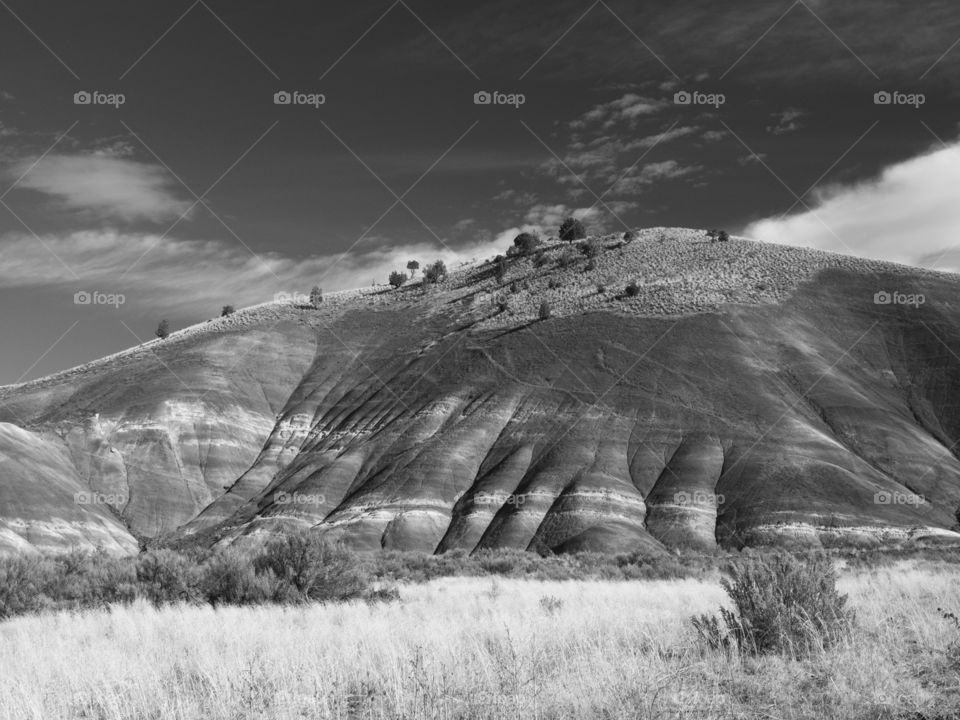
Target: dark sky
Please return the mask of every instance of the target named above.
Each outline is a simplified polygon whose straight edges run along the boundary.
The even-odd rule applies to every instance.
[[[161,316],[177,327],[216,315],[223,304],[248,305],[319,284],[329,291],[380,282],[409,259],[461,261],[502,251],[521,227],[554,234],[561,218],[575,213],[596,231],[642,226],[724,227],[767,241],[801,244],[947,269],[960,267],[952,250],[960,221],[957,204],[960,9],[954,1],[678,2],[457,3],[416,0],[390,2],[63,2],[4,0],[0,5],[0,265],[0,384],[37,377],[149,339]],[[522,105],[474,104],[480,90],[524,97]],[[74,303],[76,292],[123,295],[123,305]],[[280,91],[324,96],[324,104],[274,104]],[[678,91],[724,97],[721,105],[675,103]],[[74,103],[80,91],[92,93],[122,105]],[[900,93],[890,105],[875,104],[879,92]]]

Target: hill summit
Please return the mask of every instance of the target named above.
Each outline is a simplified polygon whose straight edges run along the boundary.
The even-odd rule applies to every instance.
[[[141,542],[247,543],[292,529],[311,527],[357,549],[447,550],[510,547],[559,552],[590,550],[608,553],[766,544],[829,544],[960,539],[953,512],[960,506],[960,416],[954,398],[960,374],[960,276],[737,238],[714,244],[703,231],[653,227],[625,243],[620,234],[543,246],[528,255],[464,264],[433,284],[420,280],[329,295],[317,306],[286,301],[248,308],[62,373],[0,390],[0,551],[17,552],[95,546],[133,553]]]

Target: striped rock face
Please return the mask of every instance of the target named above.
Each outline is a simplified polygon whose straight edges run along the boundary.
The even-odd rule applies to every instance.
[[[618,264],[648,268],[649,307],[585,290],[581,303],[563,283],[585,271],[515,260],[505,282],[528,283],[529,304],[502,310],[476,298],[496,295],[490,267],[467,268],[428,292],[412,287],[332,298],[318,309],[275,304],[246,310],[71,372],[0,390],[0,550],[10,552],[102,546],[114,552],[134,552],[141,537],[208,545],[257,542],[288,530],[312,528],[354,548],[436,552],[510,547],[543,551],[654,552],[763,544],[869,544],[916,539],[956,541],[954,511],[960,504],[960,464],[951,450],[960,438],[960,320],[960,280],[886,265],[866,268],[804,250],[789,282],[778,263],[791,251],[735,241],[702,252],[731,254],[720,286],[699,295],[664,242],[646,248],[641,238],[615,258]],[[885,287],[924,292],[923,306],[874,303],[874,294]],[[553,317],[536,320],[550,277],[560,280]],[[675,254],[701,279],[707,271],[688,259],[700,251],[683,238]],[[750,281],[775,290],[734,295],[727,285]],[[648,263],[671,265],[670,283],[657,284]]]

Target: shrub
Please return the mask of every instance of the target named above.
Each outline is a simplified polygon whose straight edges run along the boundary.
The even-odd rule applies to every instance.
[[[570,242],[585,238],[587,234],[583,224],[580,220],[570,217],[563,221],[559,229],[559,236],[560,240]]]
[[[315,307],[322,303],[323,299],[322,290],[319,286],[314,286],[311,290],[309,298],[310,298],[310,304]]]
[[[157,328],[155,332],[156,337],[163,339],[167,338],[170,333],[169,327],[169,323],[166,319],[162,319],[159,323]]]
[[[587,257],[592,259],[598,256],[602,249],[602,245],[598,238],[590,238],[579,246],[580,252]]]
[[[720,230],[717,236],[717,240],[721,242],[725,242],[729,240],[729,236],[726,230]]]
[[[556,596],[541,596],[539,600],[539,605],[545,613],[552,616],[562,610],[564,604],[562,599]]]
[[[637,234],[633,231],[625,231],[622,237],[623,242],[628,243],[632,242],[637,238]]]
[[[567,248],[557,259],[557,266],[564,269],[572,265],[575,261],[575,255]]]
[[[406,282],[408,278],[406,274],[401,272],[393,271],[389,276],[389,284],[394,288],[398,288]]]
[[[836,574],[828,558],[809,558],[802,561],[790,555],[779,554],[753,560],[733,567],[729,578],[723,580],[721,584],[734,606],[733,610],[721,608],[720,617],[703,615],[691,619],[700,636],[712,647],[735,645],[741,652],[755,655],[774,652],[800,656],[831,646],[843,637],[853,620],[853,613],[846,608],[847,597],[839,593],[836,586]]]
[[[221,317],[226,317],[233,314],[235,310],[234,306],[230,305],[224,305],[221,310]]]
[[[161,549],[147,552],[137,558],[136,565],[136,577],[141,594],[156,605],[184,601],[194,601],[199,599],[198,583],[199,579],[198,569],[195,563],[185,556],[169,549]]]
[[[199,582],[200,593],[205,601],[215,606],[223,604],[249,604],[262,603],[272,595],[272,586],[266,577],[257,575],[249,557],[238,550],[229,548],[217,552],[203,565]]]
[[[345,600],[362,597],[369,583],[369,579],[359,567],[351,554],[334,547],[316,533],[301,532],[286,535],[269,542],[262,553],[255,558],[254,566],[259,573],[270,573],[275,580],[272,589],[272,600],[287,603],[299,603],[309,601]]]
[[[504,279],[507,268],[507,261],[505,257],[501,255],[497,255],[493,260],[494,270],[494,274],[498,283],[502,283]]]
[[[438,260],[426,267],[423,272],[427,282],[435,284],[438,283],[447,276],[447,270],[445,265],[442,260]]]
[[[0,558],[0,620],[18,615],[39,610],[43,605],[41,592],[45,582],[44,562],[39,558],[18,557]]]
[[[50,600],[51,606],[76,609],[93,607],[102,608],[112,603],[130,602],[137,597],[137,579],[134,564],[127,558],[115,558],[102,551],[91,553],[80,551],[74,551],[50,559],[53,569],[47,577],[41,592]]]
[[[626,286],[625,291],[626,295],[630,297],[634,297],[638,295],[640,291],[640,288],[636,281],[631,281],[631,283]]]
[[[414,260],[410,260],[405,267],[410,271],[411,278],[415,277],[416,272],[420,266],[418,261]]]
[[[522,232],[514,238],[513,244],[516,249],[518,254],[522,256],[530,256],[541,243],[540,238],[535,234],[527,232]]]
[[[542,321],[548,320],[551,316],[551,307],[548,301],[543,301],[540,305],[538,313],[538,318]]]

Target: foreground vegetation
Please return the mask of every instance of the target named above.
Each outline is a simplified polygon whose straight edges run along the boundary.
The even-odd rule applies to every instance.
[[[517,550],[490,551],[473,554],[453,552],[438,556],[406,553],[356,554],[330,545],[314,535],[303,533],[276,539],[257,550],[153,549],[134,557],[117,557],[102,553],[75,552],[61,555],[0,558],[0,619],[42,611],[95,609],[142,600],[155,604],[186,603],[217,605],[298,604],[310,602],[361,600],[379,601],[395,599],[397,582],[423,582],[440,577],[489,575],[560,580],[589,578],[613,580],[702,577],[714,570],[717,557],[650,557],[638,554],[609,557],[590,553],[548,557]]]
[[[710,646],[689,620],[732,605],[716,579],[649,580],[644,582],[529,580],[500,577],[443,578],[400,586],[397,600],[239,607],[181,604],[158,607],[142,599],[105,610],[23,616],[0,623],[0,718],[369,718],[816,718],[926,720],[955,717],[960,710],[960,632],[943,612],[957,609],[960,572],[955,567],[912,561],[881,569],[845,571],[838,580],[856,620],[833,642],[799,655],[773,650],[757,654]]]
[[[766,565],[754,570],[750,559],[768,557],[763,551],[664,554],[650,555],[639,552],[612,556],[593,553],[546,555],[512,549],[468,553],[458,550],[439,555],[400,552],[354,553],[331,545],[314,535],[303,533],[285,536],[255,549],[151,549],[133,557],[117,557],[102,553],[76,552],[50,556],[0,557],[0,620],[25,614],[63,610],[105,609],[113,605],[143,601],[159,606],[174,603],[221,605],[300,604],[313,602],[361,600],[388,601],[396,599],[399,583],[421,583],[445,577],[495,577],[547,580],[607,580],[618,581],[676,579],[719,580],[721,574],[773,591],[771,572],[780,572],[782,583],[798,587],[810,584],[810,602],[829,595],[823,568],[835,561],[851,568],[871,568],[903,560],[933,558],[960,564],[960,548],[920,547],[861,549],[836,549],[801,555],[801,568],[819,569],[810,578],[799,570]],[[739,633],[728,618],[709,619],[719,637]],[[736,605],[738,595],[729,593]]]

